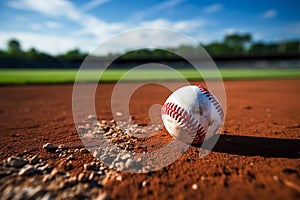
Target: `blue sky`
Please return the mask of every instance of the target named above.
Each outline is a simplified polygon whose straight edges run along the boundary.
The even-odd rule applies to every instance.
[[[290,39],[300,39],[300,16],[299,12],[300,0],[272,0],[254,0],[250,1],[224,0],[217,1],[207,0],[165,0],[161,1],[155,0],[95,0],[85,1],[77,0],[73,1],[65,0],[6,0],[0,2],[0,27],[0,48],[4,49],[9,38],[17,38],[25,50],[31,47],[53,54],[57,54],[77,47],[83,51],[90,52],[107,39],[123,31],[141,27],[157,27],[166,28],[181,32],[202,43],[208,43],[214,41],[221,41],[226,34],[233,33],[251,33],[254,41],[280,41]],[[173,46],[179,45],[180,41],[162,40],[162,45]],[[151,43],[151,38],[146,38],[142,35],[135,36],[136,41],[128,41],[126,42],[147,41]],[[103,52],[111,51],[111,49],[104,49]]]

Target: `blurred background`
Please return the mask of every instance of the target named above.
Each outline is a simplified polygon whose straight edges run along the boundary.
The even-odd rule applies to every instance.
[[[141,27],[158,27],[170,29],[183,33],[197,41],[200,45],[196,46],[167,38],[163,35],[134,35],[131,40],[122,41],[122,45],[105,46],[94,56],[98,63],[90,67],[99,68],[104,67],[107,59],[117,55],[122,55],[116,68],[123,68],[130,67],[130,61],[135,62],[163,61],[179,68],[189,68],[177,56],[167,51],[158,49],[144,49],[128,52],[127,45],[138,47],[146,44],[150,45],[153,40],[161,39],[161,49],[167,49],[187,55],[192,59],[197,59],[197,52],[202,47],[210,54],[219,68],[230,69],[240,68],[249,69],[258,68],[271,69],[293,69],[292,74],[299,74],[300,64],[300,1],[296,0],[261,1],[255,0],[236,1],[188,0],[167,0],[163,1],[153,0],[146,1],[94,0],[87,1],[53,0],[36,1],[32,0],[5,0],[0,2],[1,29],[0,34],[0,76],[3,83],[13,82],[12,76],[25,71],[8,71],[12,69],[78,69],[84,58],[103,42],[123,31]]]

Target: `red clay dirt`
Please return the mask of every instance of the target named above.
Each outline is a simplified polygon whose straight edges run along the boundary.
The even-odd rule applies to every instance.
[[[104,185],[104,189],[111,199],[271,199],[300,199],[300,115],[300,79],[289,80],[225,81],[227,97],[227,110],[225,124],[218,142],[210,154],[203,158],[199,158],[200,147],[190,147],[178,160],[158,171],[142,174],[133,174],[121,172],[122,180],[113,180]],[[37,86],[0,86],[0,161],[14,155],[21,156],[25,154],[39,155],[44,157],[54,164],[59,164],[53,154],[47,152],[42,148],[43,144],[50,142],[57,145],[64,144],[70,148],[83,147],[75,128],[72,113],[72,93],[73,85],[59,85]],[[167,89],[156,85],[147,85],[136,91],[130,100],[130,113],[140,125],[149,122],[148,110],[153,103],[162,104],[171,92]],[[96,108],[99,118],[108,120],[112,119],[110,104],[110,97],[115,84],[103,84],[96,94]],[[160,148],[172,139],[164,129],[143,144],[155,149]],[[92,155],[87,154],[74,161],[75,167],[71,170],[71,174],[77,174],[83,169],[82,164],[93,160]],[[32,177],[38,179],[39,175]]]

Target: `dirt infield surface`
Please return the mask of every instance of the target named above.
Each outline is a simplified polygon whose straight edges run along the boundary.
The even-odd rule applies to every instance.
[[[113,170],[109,169],[97,180],[97,184],[88,186],[87,194],[72,190],[68,191],[69,199],[95,198],[124,199],[271,199],[300,199],[300,79],[290,80],[231,81],[225,82],[227,97],[227,111],[225,123],[219,140],[211,153],[203,158],[199,158],[200,147],[191,147],[174,163],[156,172],[140,174],[133,174],[121,172],[115,172],[115,178],[106,178]],[[64,198],[58,194],[77,184],[89,184],[78,177],[82,172],[85,164],[94,161],[91,154],[78,154],[77,149],[84,148],[75,129],[72,113],[72,85],[50,85],[48,86],[6,86],[0,87],[0,159],[2,168],[5,168],[6,159],[12,156],[29,158],[35,155],[54,167],[63,168],[68,172],[68,178],[75,177],[73,185],[66,185],[56,188],[52,183],[54,178],[40,182],[44,174],[38,173],[24,177],[13,172],[1,173],[0,180],[0,195],[4,199],[9,197],[9,192],[15,187],[20,188],[30,186],[34,189],[38,183],[44,186],[43,191],[30,197],[44,196],[50,191],[49,198]],[[149,85],[139,89],[132,97],[130,104],[131,115],[141,124],[149,122],[148,109],[154,103],[163,103],[170,92],[162,87]],[[97,116],[102,119],[111,120],[110,99],[103,101],[98,100],[110,96],[115,85],[106,83],[101,91],[97,91],[96,100]],[[74,152],[74,157],[68,158],[72,163],[72,167],[66,167],[61,163],[67,160],[52,152],[46,152],[42,145],[46,143],[52,143],[56,145],[64,144],[69,150]],[[155,149],[168,143],[172,139],[164,129],[143,144]],[[77,193],[73,197],[70,193]]]

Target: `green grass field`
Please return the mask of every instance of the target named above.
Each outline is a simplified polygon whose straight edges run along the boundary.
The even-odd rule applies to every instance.
[[[94,82],[99,80],[99,75],[102,74],[100,82],[116,82],[122,78],[121,80],[128,81],[145,81],[158,80],[162,81],[167,80],[182,80],[182,76],[188,80],[202,80],[201,76],[193,69],[182,69],[175,71],[151,69],[130,71],[123,69],[111,69],[104,72],[99,70],[88,70],[82,71],[76,81],[85,82]],[[58,69],[54,70],[36,69],[31,69],[27,70],[23,69],[19,70],[9,69],[0,69],[0,85],[12,85],[16,84],[20,85],[27,84],[48,84],[71,83],[75,81],[77,70],[64,70]],[[300,78],[300,69],[220,69],[221,76],[225,80],[262,79],[295,78]],[[209,70],[204,70],[200,72],[206,75],[204,76],[211,79],[217,76]],[[178,75],[179,72],[182,75]]]

